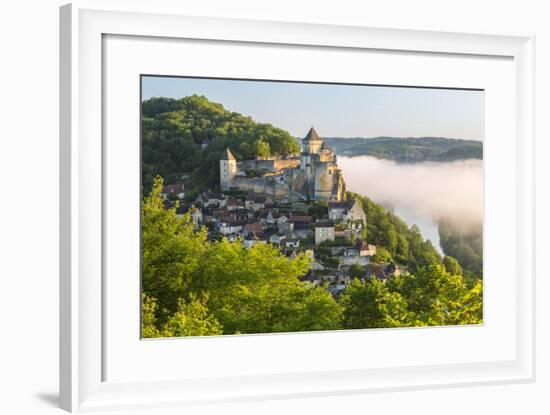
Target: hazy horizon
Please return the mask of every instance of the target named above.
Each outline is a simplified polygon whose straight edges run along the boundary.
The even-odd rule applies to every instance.
[[[181,98],[192,95],[202,95],[214,102],[222,104],[226,109],[252,117],[255,121],[272,124],[287,131],[295,137],[303,137],[312,125],[322,137],[353,138],[367,138],[387,137],[400,138],[437,137],[483,141],[483,91],[413,87],[338,84],[322,84],[290,82],[143,76],[142,81],[142,100],[154,97]]]

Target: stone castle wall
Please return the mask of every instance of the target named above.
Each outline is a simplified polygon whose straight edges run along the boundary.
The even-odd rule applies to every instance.
[[[240,171],[253,170],[265,170],[273,172],[277,172],[283,169],[288,168],[298,168],[300,165],[300,158],[282,158],[280,159],[265,159],[245,160],[238,163],[238,167]]]
[[[232,182],[231,186],[236,187],[244,191],[250,191],[256,193],[269,195],[279,199],[287,196],[290,190],[287,184],[276,180],[272,180],[268,177],[253,178],[239,177],[235,177]]]

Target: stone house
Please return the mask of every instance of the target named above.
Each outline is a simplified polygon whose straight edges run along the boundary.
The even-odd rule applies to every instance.
[[[228,197],[221,193],[208,192],[204,192],[203,194],[198,196],[196,203],[201,203],[205,207],[216,207],[225,208],[226,206]]]
[[[244,227],[246,223],[245,221],[240,221],[229,219],[220,220],[218,227],[220,233],[225,236],[231,234],[235,234],[239,235],[242,234]]]
[[[273,204],[273,200],[271,196],[261,195],[250,194],[245,201],[245,208],[250,209],[254,211],[257,211]]]
[[[253,223],[248,223],[244,226],[244,230],[243,232],[245,236],[252,235],[257,235],[261,234],[265,231],[266,227],[266,226],[261,223],[257,222]]]
[[[314,228],[315,226],[315,245],[319,245],[323,242],[328,240],[329,241],[335,241],[335,232],[334,223],[331,221],[320,221],[315,223]]]
[[[167,199],[170,195],[177,197],[179,199],[183,199],[185,196],[184,184],[182,183],[178,183],[180,184],[174,184],[166,185],[164,186],[160,195],[163,199]]]
[[[245,204],[243,200],[230,197],[228,198],[227,199],[226,206],[228,210],[233,211],[245,208]]]
[[[284,221],[278,221],[277,228],[279,233],[286,235],[289,234],[294,231],[294,223],[293,223],[286,220]]]
[[[310,236],[313,232],[311,228],[312,220],[312,216],[302,215],[291,215],[288,219],[288,223],[293,224],[293,232],[300,238],[304,239]]]
[[[354,221],[352,222],[359,221],[364,225],[366,225],[366,215],[359,201],[357,200],[349,200],[341,202],[328,202],[328,215],[330,220],[347,222]]]

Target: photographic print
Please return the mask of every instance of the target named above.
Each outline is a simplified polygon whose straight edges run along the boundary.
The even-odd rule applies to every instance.
[[[142,75],[141,88],[141,338],[228,335],[408,327],[470,325],[483,323],[483,90],[394,86]]]

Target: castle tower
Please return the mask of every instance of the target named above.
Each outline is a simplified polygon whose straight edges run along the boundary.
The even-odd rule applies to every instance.
[[[228,147],[223,153],[220,162],[220,182],[221,190],[229,190],[232,182],[237,172],[237,163],[235,158]]]
[[[307,154],[318,154],[321,148],[323,143],[315,129],[311,127],[305,138],[302,141],[302,153]]]
[[[302,148],[300,168],[304,171],[305,175],[305,180],[311,187],[311,183],[314,178],[314,166],[318,153],[322,146],[323,142],[313,127],[311,127],[305,138],[302,141]],[[313,193],[312,189],[310,189],[310,193]]]

